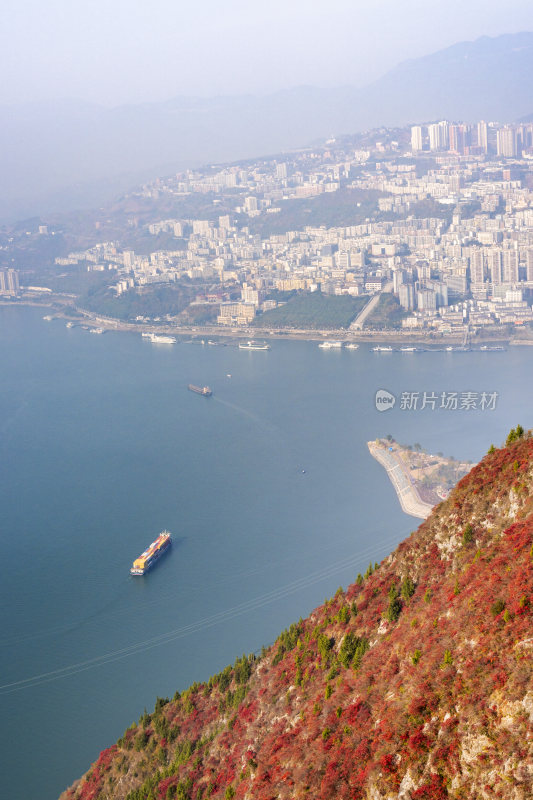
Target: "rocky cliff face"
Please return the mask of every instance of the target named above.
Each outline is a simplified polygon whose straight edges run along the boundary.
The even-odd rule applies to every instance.
[[[287,631],[258,659],[244,656],[206,684],[196,685],[169,701],[163,699],[113,746],[103,752],[87,774],[62,796],[63,800],[201,798],[255,800],[323,798],[428,800],[498,798],[524,800],[533,797],[533,617],[533,440],[527,436],[486,456],[422,525],[387,558]]]

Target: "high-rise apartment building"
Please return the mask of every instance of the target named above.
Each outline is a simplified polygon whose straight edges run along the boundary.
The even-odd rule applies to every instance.
[[[503,283],[517,283],[519,275],[518,270],[519,259],[517,250],[513,249],[504,250],[502,256],[502,273]]]
[[[488,126],[486,122],[480,121],[477,125],[477,142],[478,146],[482,148],[485,153],[487,153],[489,149],[489,137]]]
[[[430,150],[435,151],[448,149],[449,145],[449,124],[445,121],[441,121],[441,122],[434,124],[428,126],[429,141],[430,145]]]
[[[211,225],[210,221],[206,220],[193,220],[193,233],[196,235],[206,235],[209,233]]]
[[[414,152],[422,151],[423,147],[423,131],[421,126],[413,126],[411,129],[411,150]]]
[[[17,270],[11,268],[9,269],[0,270],[0,294],[11,296],[15,296],[19,294],[20,289],[19,282],[19,274]]]
[[[437,296],[436,292],[431,289],[422,289],[417,292],[417,304],[418,310],[422,311],[426,311],[435,312],[437,307]]]
[[[406,310],[413,310],[415,302],[415,295],[414,288],[413,284],[409,283],[406,283],[399,285],[399,290],[398,292],[400,305]]]
[[[490,280],[493,285],[498,285],[502,283],[502,251],[498,249],[492,249],[488,251],[487,256],[489,270]]]
[[[255,214],[258,210],[258,202],[257,197],[253,196],[245,197],[244,207],[246,212],[250,214]]]
[[[405,274],[404,270],[400,269],[393,269],[393,291],[395,294],[399,292],[399,288],[405,281],[406,274]]]
[[[439,281],[435,281],[431,283],[431,287],[435,293],[436,300],[436,304],[437,308],[448,305],[448,286],[443,282]]]
[[[351,265],[350,251],[340,251],[335,254],[335,265],[340,268],[345,269],[349,269]]]
[[[485,279],[485,256],[481,248],[472,249],[473,251],[470,257],[470,277],[471,283],[476,285],[483,284]]]
[[[526,278],[528,282],[533,282],[533,249],[527,250],[526,261]]]
[[[517,154],[517,132],[515,128],[510,126],[506,126],[499,129],[497,133],[497,152],[498,156],[507,157],[515,157]]]
[[[464,136],[460,125],[451,124],[449,127],[449,151],[460,154],[464,154]]]

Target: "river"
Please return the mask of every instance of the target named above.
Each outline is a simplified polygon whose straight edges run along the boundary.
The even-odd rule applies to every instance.
[[[39,309],[1,307],[0,312],[0,370],[1,636],[2,794],[12,800],[53,800],[159,696],[167,696],[215,673],[238,656],[272,642],[278,633],[392,550],[420,522],[402,513],[388,476],[368,452],[366,441],[389,433],[399,440],[463,459],[479,460],[493,441],[497,446],[516,423],[529,427],[533,349],[515,347],[503,352],[375,353],[366,343],[353,351],[322,350],[312,342],[274,341],[270,351],[243,351],[231,346],[157,345],[128,332],[93,335],[59,321],[45,322]],[[129,577],[131,562],[164,527],[173,533],[173,548],[143,579]],[[478,408],[467,409],[420,408],[424,392],[441,394],[475,392]],[[381,413],[375,406],[376,390],[386,390],[397,398],[393,409]],[[495,409],[480,410],[480,393],[499,393]],[[214,395],[208,399],[187,391],[187,384],[210,385]],[[410,393],[418,393],[417,410],[404,407]]]

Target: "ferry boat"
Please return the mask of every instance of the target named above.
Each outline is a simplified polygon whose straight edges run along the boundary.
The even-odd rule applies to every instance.
[[[343,344],[342,341],[326,341],[319,343],[318,347],[324,349],[338,349],[342,348]]]
[[[176,344],[176,337],[158,334],[151,333],[149,336],[151,342],[159,344]]]
[[[400,348],[400,352],[416,352],[417,348],[415,347],[409,346],[405,346]]]
[[[393,347],[389,346],[376,346],[372,348],[373,351],[378,352],[392,352]]]
[[[43,315],[43,320],[47,321],[51,321],[53,320],[53,316],[49,315],[45,315],[44,317]]]
[[[151,543],[147,549],[134,561],[129,574],[136,575],[144,575],[159,559],[171,546],[171,535],[167,530],[161,532],[155,541]]]
[[[238,349],[249,350],[270,350],[271,346],[264,342],[259,342],[252,340],[247,341],[249,342],[239,342]]]
[[[345,349],[352,350],[356,350],[359,348],[359,344],[355,343],[349,343],[345,345]]]
[[[97,334],[102,334],[104,333],[104,329],[102,328],[96,327],[98,328],[92,328],[90,329],[90,333]]]
[[[188,387],[189,391],[199,394],[205,397],[209,397],[212,395],[212,391],[209,386],[200,387],[189,383]]]

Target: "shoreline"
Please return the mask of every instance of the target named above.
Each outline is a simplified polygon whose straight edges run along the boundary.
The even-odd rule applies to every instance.
[[[416,489],[412,484],[400,461],[391,453],[381,446],[372,441],[367,443],[370,453],[384,468],[395,490],[402,509],[407,514],[423,520],[427,519],[434,507],[422,501]]]
[[[160,324],[129,322],[96,314],[76,306],[71,296],[54,296],[43,298],[24,298],[13,300],[0,300],[0,306],[11,307],[27,307],[53,309],[53,318],[102,328],[106,331],[115,331],[137,333],[158,333],[183,337],[198,337],[250,339],[255,338],[320,342],[329,339],[341,340],[345,342],[401,344],[434,346],[462,344],[463,334],[447,335],[424,334],[397,330],[367,331],[348,329],[282,329],[274,330],[270,328],[225,328],[214,325],[179,325],[168,322]],[[490,344],[509,345],[532,345],[533,340],[513,339],[510,335],[500,336],[488,333],[479,337],[474,345]]]

